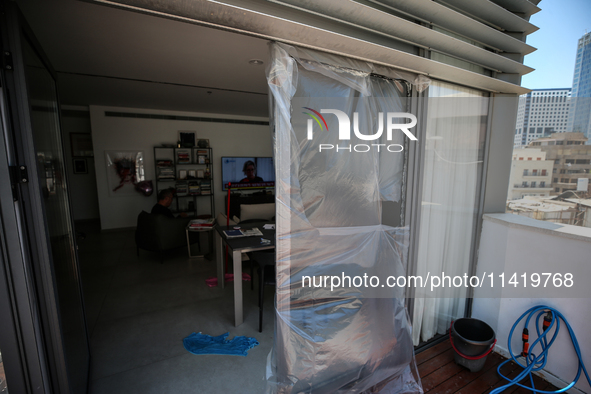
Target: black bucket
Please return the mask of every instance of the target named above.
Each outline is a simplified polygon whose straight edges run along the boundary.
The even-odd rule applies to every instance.
[[[476,372],[483,368],[487,356],[492,350],[496,342],[494,330],[487,324],[480,320],[472,318],[462,318],[453,322],[450,332],[450,340],[455,351],[454,359],[457,364],[466,367],[472,372]]]

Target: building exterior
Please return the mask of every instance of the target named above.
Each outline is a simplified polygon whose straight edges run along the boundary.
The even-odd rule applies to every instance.
[[[567,131],[578,132],[584,133],[587,138],[587,144],[591,143],[591,47],[591,33],[587,33],[579,39],[577,49],[573,81],[571,103],[571,110],[568,121]]]
[[[571,88],[560,88],[558,89],[536,89],[524,95],[520,95],[515,132],[514,147],[519,147],[528,145],[531,141],[541,137],[547,137],[552,133],[558,133],[567,131]]]
[[[563,200],[570,203],[576,204],[577,209],[579,212],[579,217],[575,224],[578,225],[591,228],[591,198],[584,199],[574,198],[568,198]],[[583,214],[580,213],[583,212]]]
[[[555,195],[570,190],[577,190],[578,178],[591,178],[591,146],[585,145],[587,138],[581,133],[555,133],[548,137],[539,139],[529,144],[528,149],[534,148],[535,150],[539,149],[546,153],[546,159],[554,163],[552,171],[552,186],[553,190],[551,194]]]
[[[549,197],[551,192],[552,170],[554,162],[546,159],[546,153],[540,149],[530,149],[521,148],[513,150],[513,154],[509,187],[508,200],[520,199],[527,196]]]
[[[507,212],[539,220],[586,227],[591,227],[591,200],[568,199],[568,201],[561,201],[536,197],[527,197],[519,200],[509,201],[507,207]]]

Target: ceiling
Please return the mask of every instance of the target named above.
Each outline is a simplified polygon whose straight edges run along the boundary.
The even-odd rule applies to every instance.
[[[57,73],[61,105],[83,106],[96,105],[256,116],[268,117],[268,102],[265,69],[268,62],[268,48],[265,40],[192,24],[75,0],[16,0],[18,4]],[[265,65],[253,65],[248,62],[252,59],[262,59]]]

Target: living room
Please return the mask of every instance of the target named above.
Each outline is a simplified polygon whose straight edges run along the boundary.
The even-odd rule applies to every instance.
[[[245,288],[245,323],[234,329],[231,286],[224,291],[206,286],[205,279],[215,275],[214,260],[188,259],[186,247],[168,252],[162,265],[159,254],[141,250],[137,257],[134,232],[139,212],[150,211],[157,201],[157,178],[154,147],[166,144],[177,146],[180,131],[194,133],[197,140],[207,140],[212,153],[210,164],[215,211],[211,213],[208,196],[196,197],[197,213],[216,215],[225,211],[225,193],[222,189],[222,157],[273,157],[273,136],[269,126],[267,84],[265,74],[269,52],[266,40],[79,1],[42,2],[24,0],[19,5],[58,73],[64,156],[68,175],[71,210],[78,236],[80,269],[91,358],[88,384],[93,392],[113,392],[113,383],[123,392],[137,392],[165,384],[210,386],[211,392],[233,391],[232,373],[219,382],[210,381],[213,369],[224,368],[252,378],[253,393],[261,391],[260,380],[273,339],[272,291],[267,292],[265,328],[262,334],[258,333],[257,293]],[[230,330],[232,335],[246,335],[258,338],[261,344],[250,357],[225,359],[193,356],[183,348],[182,339],[192,332],[201,331],[216,336]],[[114,169],[107,164],[107,152],[142,152],[144,179],[153,181],[154,191],[149,197],[137,192],[128,183],[115,192],[111,182]],[[81,155],[74,152],[72,144],[81,134],[91,136],[93,153]],[[79,362],[70,372],[74,382],[83,381],[87,366]],[[189,361],[192,366],[188,371],[167,366]],[[200,247],[207,251],[208,234],[201,234]],[[81,352],[72,348],[69,358],[80,358]]]
[[[100,219],[102,230],[133,227],[137,218],[136,211],[149,210],[156,200],[155,196],[147,197],[121,189],[114,193],[107,180],[106,151],[134,151],[143,153],[144,180],[151,180],[157,188],[153,147],[168,143],[176,146],[180,131],[194,132],[197,139],[207,139],[214,155],[211,160],[216,214],[224,211],[224,195],[221,184],[221,157],[233,156],[272,157],[272,137],[268,122],[268,100],[265,71],[269,54],[266,41],[213,29],[76,1],[60,1],[61,7],[34,1],[24,1],[19,4],[50,57],[59,74],[59,86],[63,112],[64,153],[70,179],[74,220]],[[71,133],[88,133],[92,135],[93,157],[75,157],[85,162],[86,171],[75,171],[71,146]],[[105,46],[98,47],[88,44],[99,39],[92,24],[96,19],[110,21],[108,31],[100,31]]]

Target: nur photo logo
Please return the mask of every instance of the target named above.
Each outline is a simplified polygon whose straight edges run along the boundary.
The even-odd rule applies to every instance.
[[[417,123],[417,119],[414,114],[397,112],[378,113],[378,130],[370,134],[362,133],[359,126],[359,116],[358,112],[353,112],[353,118],[352,127],[354,135],[357,139],[364,141],[375,141],[381,139],[385,129],[387,141],[392,141],[394,132],[397,130],[403,132],[407,138],[413,141],[417,141],[417,139],[410,131]],[[308,107],[303,107],[307,111],[303,113],[311,117],[307,120],[307,140],[314,140],[314,128],[320,132],[334,132],[329,130],[325,117],[321,114],[331,114],[336,116],[338,121],[338,139],[341,141],[351,141],[351,121],[349,117],[345,112],[335,109],[321,109],[318,111]],[[383,149],[394,153],[403,151],[404,147],[399,144],[374,143],[370,144],[366,143],[344,146],[329,144],[318,144],[319,151],[328,150],[355,152],[368,152],[375,149],[378,153]],[[398,123],[406,119],[410,119],[410,123]]]

